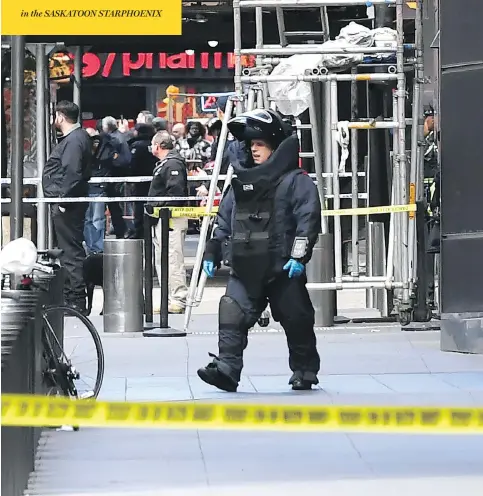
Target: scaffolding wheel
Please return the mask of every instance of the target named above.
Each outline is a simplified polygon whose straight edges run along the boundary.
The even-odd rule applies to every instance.
[[[408,307],[406,308],[400,308],[398,314],[398,320],[401,326],[406,326],[410,324],[413,320],[414,316],[414,312],[412,308]]]

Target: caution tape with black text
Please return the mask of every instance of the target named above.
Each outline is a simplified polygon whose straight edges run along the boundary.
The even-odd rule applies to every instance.
[[[328,216],[351,216],[355,215],[359,216],[364,215],[371,215],[408,212],[415,212],[417,208],[415,204],[410,204],[408,205],[398,205],[374,207],[353,208],[333,210],[324,210],[321,215]],[[211,211],[208,213],[206,207],[167,207],[170,211],[171,218],[199,218],[205,216],[213,216],[217,215],[218,207],[213,207]],[[154,207],[151,216],[157,218],[158,218],[161,207]]]
[[[299,431],[345,431],[461,434],[483,434],[483,408],[415,407],[387,406],[307,406],[231,404],[180,402],[146,403],[108,402],[88,400],[73,400],[69,398],[25,395],[2,395],[2,426],[37,426],[41,427],[65,425],[92,427],[190,429],[205,429]]]

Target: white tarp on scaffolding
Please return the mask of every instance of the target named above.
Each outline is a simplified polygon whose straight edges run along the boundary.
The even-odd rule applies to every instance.
[[[272,76],[301,76],[317,69],[327,69],[332,71],[343,70],[363,62],[364,54],[302,54],[292,56],[281,61],[272,72]],[[322,44],[323,48],[333,48],[337,50],[354,47],[395,47],[397,32],[389,28],[379,28],[372,30],[354,22],[351,22],[341,30],[337,37]],[[289,82],[269,82],[268,87],[270,96],[275,99],[278,108],[283,114],[298,116],[308,109],[311,83],[293,81]],[[376,54],[371,54],[371,59],[384,59],[388,54]]]

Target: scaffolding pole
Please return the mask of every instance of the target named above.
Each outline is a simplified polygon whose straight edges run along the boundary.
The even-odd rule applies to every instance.
[[[11,141],[12,145],[11,160],[11,197],[12,199],[10,211],[10,234],[11,240],[17,239],[23,236],[24,227],[23,208],[23,200],[24,148],[24,77],[25,55],[25,36],[12,36],[12,43],[11,54],[12,92],[11,115]]]
[[[301,45],[297,45],[277,46],[273,48],[261,48],[257,47],[253,49],[241,49],[241,55],[270,56],[289,56],[299,54],[328,54],[332,55],[341,54],[347,55],[354,54],[377,54],[381,53],[388,54],[395,54],[397,50],[396,48],[388,47],[360,47],[356,46],[352,47],[328,47],[322,44],[318,45],[309,45],[305,46]],[[404,45],[405,50],[410,50],[414,49],[413,43]],[[260,66],[262,62],[262,59],[260,59]]]
[[[411,154],[410,169],[409,192],[409,201],[414,204],[418,201],[422,200],[423,194],[424,171],[421,162],[422,155],[421,150],[423,120],[422,115],[422,96],[421,85],[423,81],[422,48],[422,26],[421,3],[419,0],[416,7],[415,22],[416,59],[413,89],[412,119],[411,140]],[[409,231],[408,235],[409,247],[409,279],[410,283],[415,283],[417,278],[416,231],[416,212],[409,212]]]
[[[227,103],[225,112],[222,123],[222,128],[219,137],[218,147],[213,170],[210,182],[210,186],[208,195],[206,199],[205,213],[208,214],[203,218],[200,231],[200,240],[197,248],[186,305],[184,327],[185,332],[188,329],[191,315],[191,308],[195,305],[198,282],[202,265],[203,257],[210,224],[210,214],[213,208],[217,187],[218,178],[222,163],[223,154],[228,134],[228,122],[231,117],[234,102],[233,98],[229,98]]]
[[[46,122],[45,118],[47,71],[47,64],[46,49],[43,44],[36,45],[36,125],[37,147],[37,174],[39,181],[37,184],[37,197],[43,198],[42,176],[47,155],[46,146]],[[48,231],[47,220],[48,204],[41,202],[37,205],[37,249],[42,250],[47,249],[47,241]]]
[[[283,76],[262,75],[256,76],[240,76],[241,83],[248,83],[291,82],[317,82],[338,81],[342,82],[361,81],[366,81],[385,82],[394,80],[398,80],[398,74],[391,74],[358,74],[354,75],[350,74],[317,74],[305,75]]]
[[[82,62],[83,50],[81,46],[76,46],[74,52],[74,76],[73,97],[73,101],[79,108],[79,122],[82,122],[81,103],[81,95],[82,73]]]
[[[349,128],[351,131],[351,165],[352,175],[351,180],[352,208],[358,208],[358,181],[359,179],[357,174],[358,170],[358,133],[357,128]],[[351,238],[352,256],[352,269],[351,274],[357,277],[359,274],[359,220],[357,215],[352,215],[352,234]],[[354,80],[351,84],[351,120],[355,120],[358,116],[358,89],[357,84]],[[355,73],[358,69],[354,68],[351,72]]]
[[[407,167],[406,144],[405,104],[406,100],[406,80],[404,70],[404,58],[403,47],[404,37],[403,0],[396,0],[396,11],[397,51],[396,57],[397,75],[397,92],[398,94],[397,105],[399,126],[398,130],[399,152],[398,160],[400,169],[400,178],[401,204],[407,204],[408,200],[407,193]],[[408,215],[402,215],[402,236],[400,240],[400,244],[402,253],[402,305],[400,311],[400,316],[410,308],[410,298],[408,274]],[[403,321],[407,318],[405,314],[402,319]]]
[[[234,57],[235,61],[234,76],[234,81],[235,91],[238,98],[236,105],[237,114],[242,112],[243,85],[241,80],[242,72],[241,49],[241,15],[240,0],[233,0],[234,29]]]

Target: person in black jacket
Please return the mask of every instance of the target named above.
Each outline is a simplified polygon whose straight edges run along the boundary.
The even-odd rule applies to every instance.
[[[114,161],[118,156],[119,143],[116,138],[103,132],[99,132],[91,127],[86,129],[91,139],[93,156],[92,173],[92,177],[107,177],[111,176]],[[87,254],[100,253],[104,252],[104,243],[106,222],[105,209],[105,203],[97,202],[91,202],[88,207],[86,214],[84,229],[84,234]],[[106,183],[89,183],[89,197],[100,197],[105,196]]]
[[[309,389],[318,382],[317,375],[320,365],[314,330],[314,311],[306,286],[305,266],[309,261],[321,228],[321,206],[316,186],[304,170],[298,167],[299,145],[297,136],[292,134],[292,127],[284,122],[276,112],[261,109],[245,113],[229,121],[229,130],[237,140],[246,142],[250,152],[244,166],[233,164],[236,175],[220,205],[213,238],[207,243],[202,267],[208,277],[213,277],[215,269],[222,261],[231,271],[225,295],[221,298],[219,308],[219,353],[208,366],[198,369],[198,375],[203,381],[220,389],[233,392],[237,390],[243,365],[243,352],[247,344],[247,332],[257,321],[269,302],[274,320],[280,322],[286,334],[289,350],[289,364],[292,374],[289,382],[295,390]]]
[[[88,182],[91,176],[92,156],[92,145],[88,133],[78,124],[79,114],[79,108],[76,104],[66,101],[60,101],[56,107],[55,127],[61,131],[62,135],[46,163],[43,172],[43,191],[46,198],[58,198],[58,203],[53,204],[51,210],[56,241],[59,248],[63,250],[61,257],[61,262],[67,273],[64,291],[66,303],[77,307],[80,311],[85,312],[86,304],[86,291],[83,275],[83,262],[85,258],[85,251],[82,244],[84,240],[84,223],[87,206],[86,202],[78,203],[70,203],[62,202],[63,198],[84,197],[88,195]]]
[[[155,167],[148,197],[188,197],[188,189],[187,170],[185,161],[175,149],[175,144],[168,131],[160,131],[154,136],[151,143],[153,155],[159,159]],[[184,260],[184,244],[188,225],[187,218],[172,218],[170,222],[169,245],[169,303],[168,312],[173,313],[183,313],[186,305],[187,290],[186,277],[186,270]],[[160,261],[161,249],[160,242],[162,238],[161,222],[158,222],[154,228],[153,241],[155,249],[156,269],[159,281],[161,285],[161,268]],[[148,202],[149,206],[165,207],[186,206],[186,200],[166,201],[153,201]],[[155,308],[155,313],[160,311]]]
[[[113,161],[113,165],[111,175],[115,177],[121,177],[129,175],[130,171],[131,155],[128,143],[128,136],[120,131],[118,128],[117,120],[111,116],[107,116],[102,119],[102,131],[115,139],[119,147],[116,159]],[[123,216],[123,208],[119,202],[109,202],[108,206],[111,216],[112,226],[117,239],[123,239],[128,229]],[[105,190],[107,196],[112,197],[125,196],[124,191],[124,185],[121,183],[107,183]]]
[[[146,124],[136,124],[133,135],[133,138],[128,142],[131,150],[131,166],[130,171],[133,176],[152,176],[157,160],[150,151],[152,137],[155,133],[152,125]],[[134,219],[133,228],[128,231],[127,238],[132,239],[143,239],[144,235],[144,202],[134,202]],[[145,197],[149,194],[150,182],[133,183],[133,188],[134,196]]]

